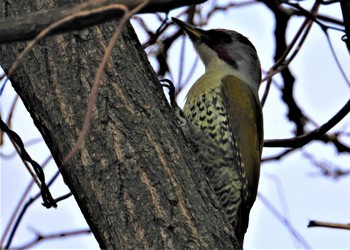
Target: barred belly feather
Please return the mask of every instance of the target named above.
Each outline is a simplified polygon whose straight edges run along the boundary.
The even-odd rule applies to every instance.
[[[195,136],[196,140],[194,142],[197,146],[199,158],[210,182],[212,187],[225,210],[228,221],[235,227],[236,223],[237,214],[241,201],[241,192],[243,183],[242,178],[242,163],[235,136],[229,126],[227,111],[222,98],[221,87],[211,89],[207,92],[203,93],[196,98],[190,99],[186,105],[184,111],[189,121],[204,133],[200,136]]]

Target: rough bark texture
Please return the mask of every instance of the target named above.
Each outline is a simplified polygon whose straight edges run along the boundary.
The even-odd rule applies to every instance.
[[[160,86],[130,24],[124,31],[107,66],[99,92],[97,106],[94,110],[90,131],[81,150],[61,172],[101,247],[111,249],[230,249],[237,248],[236,242],[224,220],[207,181],[177,126]],[[50,149],[58,166],[79,135],[86,108],[88,95],[94,75],[110,37],[116,26],[116,22],[112,22],[80,31],[48,38],[38,44],[23,61],[11,80],[14,87],[19,94]],[[14,0],[2,4],[0,11],[2,18],[26,14],[39,9],[46,9],[62,6],[73,1],[28,1]],[[0,64],[7,70],[18,54],[24,47],[24,43],[16,43],[1,46]]]

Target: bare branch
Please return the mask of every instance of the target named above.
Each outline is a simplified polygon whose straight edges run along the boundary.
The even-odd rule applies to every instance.
[[[40,188],[43,201],[43,205],[48,208],[52,207],[58,207],[52,196],[46,184],[45,180],[45,176],[42,167],[35,161],[31,157],[27,152],[24,147],[23,142],[19,135],[7,127],[7,125],[0,118],[0,127],[8,136],[13,144],[15,148],[22,160],[28,170],[39,187]],[[30,163],[35,173],[34,174],[28,163]]]
[[[40,193],[37,194],[35,199],[31,199],[32,201],[29,205],[27,201],[27,203],[22,209],[22,211],[18,217],[17,216],[26,198],[31,190],[34,184],[34,179],[32,179],[25,190],[20,199],[9,220],[0,241],[0,249],[3,244],[9,232],[10,234],[10,235],[7,243],[5,248],[7,248],[10,246],[12,239],[25,212],[27,207],[40,196]],[[44,169],[52,158],[51,154],[41,165]],[[15,223],[12,229],[12,231],[11,228],[13,224],[14,223]],[[16,216],[17,220],[15,222]],[[10,231],[11,230],[11,234]]]
[[[275,74],[281,72],[284,82],[284,86],[282,89],[282,99],[287,105],[289,110],[288,115],[289,120],[295,123],[296,127],[296,135],[300,135],[304,133],[304,127],[306,118],[299,106],[297,104],[294,98],[293,93],[295,79],[290,70],[289,69],[289,64],[298,52],[309,31],[312,24],[312,21],[306,18],[294,37],[291,43],[287,46],[286,37],[286,30],[290,18],[294,12],[291,10],[285,9],[277,3],[270,1],[263,1],[273,12],[275,16],[276,22],[275,34],[276,48],[275,60],[276,62],[272,67],[267,76],[263,81],[270,78]],[[296,43],[303,33],[305,31],[299,44],[290,58],[286,60],[287,57]],[[312,8],[311,15],[316,16],[319,5],[317,1]]]
[[[343,134],[341,133],[337,133],[330,135],[326,134],[320,138],[318,139],[326,143],[330,142],[333,143],[333,144],[339,153],[341,153],[345,152],[350,153],[350,147],[347,145],[346,145],[339,140],[339,136]]]
[[[54,239],[67,237],[70,236],[75,236],[85,234],[90,234],[92,230],[88,229],[83,229],[81,230],[70,231],[59,233],[58,233],[43,235],[38,232],[36,232],[36,239],[23,245],[18,247],[14,247],[14,249],[27,249],[34,246],[35,245],[44,240]]]
[[[311,249],[311,247],[308,243],[302,236],[302,235],[297,232],[297,231],[284,216],[280,213],[266,197],[260,193],[258,193],[258,196],[261,201],[277,219],[286,227],[293,237],[299,241],[305,249]]]
[[[5,43],[17,41],[29,40],[37,36],[45,28],[69,16],[74,16],[74,18],[55,28],[50,31],[49,35],[75,30],[79,30],[85,28],[113,19],[117,16],[121,17],[124,12],[118,6],[122,5],[129,9],[133,9],[144,1],[140,0],[121,0],[117,1],[113,0],[91,0],[75,6],[69,6],[62,9],[48,10],[43,12],[35,13],[31,15],[14,18],[9,18],[0,20],[0,43]],[[207,0],[192,0],[188,1],[178,0],[151,0],[143,11],[144,12],[155,12],[160,11],[167,12],[175,8],[188,5],[201,3]],[[85,15],[74,15],[78,11],[83,11]],[[143,9],[139,9],[135,14],[141,11]]]
[[[343,39],[345,42],[348,49],[349,55],[350,53],[350,13],[349,15],[350,9],[350,5],[349,1],[340,1],[341,8],[342,10],[344,23],[346,35],[346,38]]]
[[[332,178],[336,180],[340,178],[340,177],[344,177],[350,175],[350,170],[344,170],[337,166],[326,161],[323,162],[316,160],[316,158],[312,155],[306,152],[303,152],[303,155],[309,160],[310,160],[313,165],[318,168],[322,175],[327,177]]]
[[[160,35],[166,30],[169,25],[165,22],[167,22],[167,16],[161,23],[159,27],[158,28],[155,33],[154,33],[148,29],[147,25],[144,23],[142,18],[138,18],[138,20],[140,24],[143,28],[149,35],[150,39],[145,43],[141,46],[144,48],[146,48],[151,45],[155,43]]]
[[[293,138],[285,139],[269,140],[265,140],[264,145],[266,147],[283,147],[298,148],[303,146],[311,141],[316,139],[320,139],[323,136],[338,123],[350,112],[350,98],[345,105],[338,112],[338,113],[333,116],[328,122],[324,124],[320,127],[310,132]]]
[[[4,159],[10,159],[14,157],[19,154],[18,153],[17,150],[15,150],[11,152],[6,154],[7,153],[0,152],[0,157]],[[36,139],[32,139],[24,143],[25,148],[26,147],[37,144],[38,143],[43,142],[43,138],[34,138]],[[2,130],[1,132],[3,132]]]
[[[72,196],[72,193],[70,192],[57,198],[55,200],[57,203],[66,199],[67,199]]]
[[[298,148],[292,148],[288,149],[274,156],[266,157],[261,160],[261,162],[275,161],[279,160],[283,157],[292,152],[296,150]]]
[[[309,221],[308,227],[324,227],[337,229],[341,229],[350,230],[350,224],[333,223],[329,222],[325,222],[310,220],[312,221]]]
[[[10,129],[12,126],[12,119],[16,105],[17,105],[19,97],[20,96],[16,95],[11,105],[9,110],[9,114],[6,122],[6,124]],[[0,131],[0,137],[1,135],[0,143],[1,141],[0,145],[2,145],[3,141],[3,136],[4,132],[2,131]],[[6,74],[3,75],[6,76]],[[4,84],[6,84],[5,82]]]

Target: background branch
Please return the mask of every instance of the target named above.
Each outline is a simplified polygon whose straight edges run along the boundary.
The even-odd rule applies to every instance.
[[[338,113],[333,116],[329,121],[318,128],[310,132],[303,135],[288,139],[266,140],[265,139],[264,146],[267,147],[290,147],[292,148],[301,147],[313,140],[320,139],[331,129],[343,119],[350,111],[350,98],[345,105],[338,112]]]
[[[81,4],[72,6],[68,6],[61,9],[48,10],[24,16],[13,18],[0,19],[0,44],[9,42],[29,40],[35,37],[44,29],[48,26],[68,16],[74,16],[77,11],[84,11],[87,15],[81,15],[52,30],[49,35],[57,34],[70,31],[83,29],[122,16],[124,12],[118,7],[113,7],[116,5],[124,5],[127,9],[132,9],[142,2],[142,0],[122,0],[118,1],[112,0],[92,0]],[[151,0],[146,8],[140,11],[143,13],[153,13],[159,11],[166,12],[178,7],[201,3],[207,0],[192,0],[188,1],[180,0]]]
[[[311,220],[308,225],[308,227],[324,227],[337,229],[341,229],[350,230],[350,224],[334,223]]]

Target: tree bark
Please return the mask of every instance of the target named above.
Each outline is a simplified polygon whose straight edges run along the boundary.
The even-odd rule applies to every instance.
[[[177,125],[155,74],[131,26],[128,24],[119,40],[106,67],[88,135],[81,149],[61,172],[102,249],[236,249],[240,247],[233,234],[230,226],[224,220],[215,197],[203,172]],[[79,31],[47,38],[39,43],[25,58],[10,80],[30,113],[36,126],[43,136],[58,166],[69,151],[79,135],[86,110],[87,100],[95,74],[109,40],[117,24],[116,20],[101,25]],[[2,4],[0,11],[2,18],[24,15],[41,9],[63,7],[73,1],[28,1],[14,0]],[[19,53],[24,47],[26,43],[14,43],[1,46],[1,64],[6,72]]]

